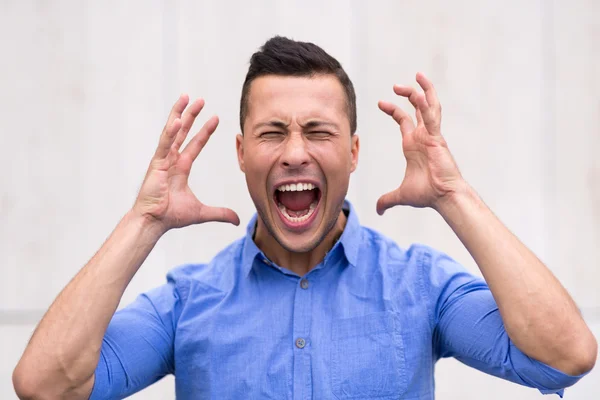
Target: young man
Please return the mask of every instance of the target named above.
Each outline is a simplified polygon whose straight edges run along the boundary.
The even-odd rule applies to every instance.
[[[14,373],[15,389],[21,398],[123,398],[169,374],[175,374],[177,399],[293,398],[428,399],[434,398],[434,363],[441,357],[453,357],[485,372],[550,393],[561,393],[595,365],[597,343],[567,292],[543,264],[491,212],[461,176],[440,131],[441,109],[434,87],[424,75],[416,74],[423,93],[406,86],[393,86],[397,95],[407,97],[416,109],[416,121],[394,104],[380,101],[379,108],[399,123],[408,167],[399,188],[378,199],[378,213],[397,205],[434,208],[443,216],[475,260],[487,282],[473,276],[447,256],[425,246],[412,246],[406,251],[378,233],[361,226],[353,207],[345,201],[350,175],[356,168],[359,151],[354,87],[339,63],[316,45],[274,37],[252,56],[241,99],[240,120],[242,134],[237,136],[237,155],[258,215],[249,222],[246,236],[223,250],[209,264],[191,264],[170,271],[167,284],[140,296],[133,304],[114,314],[123,292],[160,237],[170,229],[212,221],[240,223],[233,210],[204,206],[189,189],[187,182],[192,164],[217,126],[217,118],[210,119],[184,149],[180,148],[205,102],[181,97],[174,105],[135,204],[94,257],[63,290],[40,323]]]

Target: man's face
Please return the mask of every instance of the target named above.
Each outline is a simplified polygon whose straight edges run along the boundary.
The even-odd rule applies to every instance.
[[[269,75],[258,78],[252,82],[248,98],[249,108],[244,124],[244,134],[237,137],[237,150],[240,167],[245,174],[249,192],[265,227],[284,249],[294,252],[307,252],[313,250],[331,230],[339,216],[348,187],[350,174],[356,167],[359,147],[357,135],[351,135],[344,90],[334,75],[317,75],[313,77],[286,77]]]

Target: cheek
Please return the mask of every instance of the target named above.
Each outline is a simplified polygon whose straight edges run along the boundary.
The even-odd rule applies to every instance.
[[[319,163],[325,174],[328,175],[342,176],[349,173],[352,167],[352,157],[349,146],[340,146],[339,143],[329,142],[320,145],[316,145],[311,148],[311,152]]]
[[[329,201],[336,203],[342,200],[346,196],[349,185],[349,178],[352,171],[352,158],[349,146],[340,146],[338,142],[330,146],[320,146],[314,149],[314,157],[318,161],[327,181],[327,190],[329,197]]]
[[[248,150],[245,156],[245,170],[246,178],[250,190],[254,191],[256,194],[260,194],[266,186],[268,176],[274,161],[272,152],[265,151],[258,147],[256,147]]]
[[[245,155],[245,160],[246,168],[251,171],[258,173],[269,169],[272,163],[273,153],[267,146],[258,145],[247,149]]]

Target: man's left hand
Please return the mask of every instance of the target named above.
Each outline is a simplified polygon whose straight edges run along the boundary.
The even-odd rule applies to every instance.
[[[407,98],[416,109],[417,126],[415,127],[413,120],[408,114],[398,106],[389,102],[380,101],[378,105],[381,110],[394,118],[400,127],[403,151],[407,163],[404,179],[398,188],[380,197],[377,203],[377,212],[381,215],[386,210],[397,205],[406,205],[416,207],[431,207],[437,210],[441,203],[463,189],[466,185],[441,133],[441,106],[433,85],[422,73],[417,73],[416,80],[425,93],[408,86],[394,85],[393,90],[398,95]]]

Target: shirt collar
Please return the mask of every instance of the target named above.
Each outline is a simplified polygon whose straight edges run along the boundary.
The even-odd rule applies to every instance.
[[[358,217],[354,208],[348,200],[344,200],[343,209],[347,211],[347,221],[343,232],[338,241],[328,253],[332,253],[339,245],[343,248],[346,259],[351,266],[356,266],[357,262],[359,246],[361,241],[361,231]],[[253,239],[258,215],[255,213],[247,225],[242,252],[242,264],[241,266],[244,276],[247,276],[252,268],[257,257],[261,257],[263,262],[269,262],[263,252],[258,248]]]

